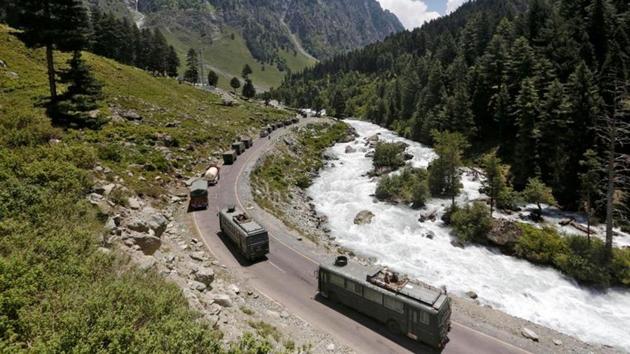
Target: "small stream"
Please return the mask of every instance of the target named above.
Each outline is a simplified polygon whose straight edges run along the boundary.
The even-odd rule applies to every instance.
[[[379,262],[436,286],[446,286],[448,290],[462,296],[468,291],[476,291],[481,302],[512,315],[549,327],[589,342],[613,345],[630,352],[630,290],[612,289],[605,293],[595,292],[581,287],[551,268],[540,267],[481,246],[468,246],[464,249],[452,246],[449,231],[440,221],[419,223],[419,211],[375,201],[372,195],[376,188],[376,180],[365,175],[372,167],[371,158],[365,157],[367,150],[365,140],[378,132],[381,140],[402,141],[410,145],[407,151],[415,155],[411,163],[416,167],[426,167],[435,156],[432,150],[418,143],[398,137],[390,131],[368,122],[348,120],[360,136],[355,142],[334,145],[329,152],[339,158],[323,170],[308,191],[318,212],[328,217],[331,233],[341,245],[363,255],[375,257]],[[464,191],[457,199],[461,202],[478,198],[480,183],[467,175],[463,179]],[[376,215],[371,224],[358,226],[353,223],[355,215],[366,208]],[[427,205],[428,210],[441,209],[450,202],[433,198]],[[357,150],[352,153],[344,153],[348,144]],[[426,237],[430,232],[434,238]]]

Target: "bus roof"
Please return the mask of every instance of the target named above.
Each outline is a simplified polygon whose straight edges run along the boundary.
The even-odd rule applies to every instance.
[[[405,282],[398,288],[393,286],[389,287],[384,287],[369,281],[368,279],[383,273],[385,268],[377,266],[365,265],[355,262],[349,262],[344,266],[336,266],[334,258],[319,266],[328,271],[338,274],[369,287],[373,288],[380,289],[385,293],[389,293],[403,300],[408,300],[408,302],[419,302],[423,305],[427,306],[439,311],[443,304],[446,297],[442,290],[420,282],[410,281]]]
[[[226,208],[221,211],[225,214],[225,216],[241,228],[248,236],[251,235],[260,233],[265,231],[265,229],[249,217],[248,217],[246,213],[235,207],[233,208]]]

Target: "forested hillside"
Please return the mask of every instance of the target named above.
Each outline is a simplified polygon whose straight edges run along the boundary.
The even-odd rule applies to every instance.
[[[326,107],[339,116],[359,116],[395,130],[406,136],[425,143],[432,143],[432,129],[462,132],[472,144],[472,150],[480,152],[499,145],[499,155],[512,166],[511,175],[516,189],[523,188],[529,177],[539,176],[551,187],[562,205],[577,208],[579,203],[581,161],[587,149],[595,149],[601,157],[609,146],[602,134],[608,124],[602,119],[615,116],[628,120],[620,113],[627,90],[630,66],[629,55],[630,14],[627,1],[595,0],[478,0],[466,4],[450,16],[433,21],[412,32],[404,32],[355,52],[335,57],[301,73],[289,77],[273,95],[295,106]]]

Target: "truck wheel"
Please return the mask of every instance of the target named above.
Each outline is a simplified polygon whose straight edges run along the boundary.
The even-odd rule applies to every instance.
[[[397,335],[400,334],[400,327],[396,321],[394,320],[389,320],[387,323],[387,327],[390,333]]]

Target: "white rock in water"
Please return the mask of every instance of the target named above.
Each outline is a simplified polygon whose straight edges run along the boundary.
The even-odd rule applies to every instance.
[[[532,340],[536,342],[540,341],[539,340],[539,336],[533,331],[532,330],[525,327],[523,327],[521,331],[521,333],[524,337]]]

